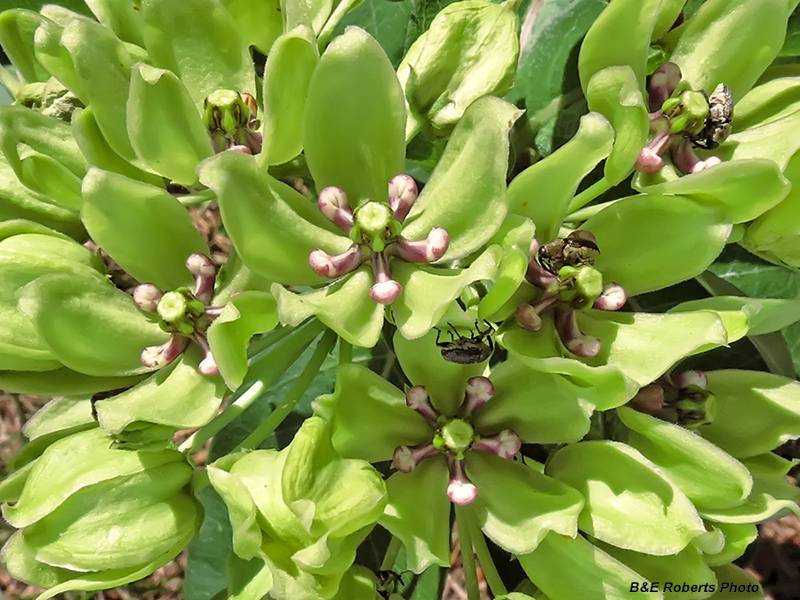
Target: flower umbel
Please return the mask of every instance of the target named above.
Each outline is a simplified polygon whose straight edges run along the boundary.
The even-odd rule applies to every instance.
[[[516,315],[518,325],[530,331],[538,331],[543,326],[542,314],[550,309],[554,312],[557,331],[566,348],[575,355],[583,357],[596,356],[600,350],[600,339],[581,333],[577,323],[577,311],[590,306],[605,310],[619,310],[627,300],[627,295],[622,286],[614,283],[603,285],[602,274],[592,266],[595,258],[600,252],[593,234],[589,231],[577,230],[562,239],[557,239],[543,246],[536,239],[532,240],[526,280],[543,291],[536,299],[517,308]]]
[[[468,380],[464,400],[456,416],[450,417],[440,414],[434,407],[424,386],[414,386],[406,394],[406,404],[424,417],[434,431],[432,439],[412,447],[399,445],[393,453],[393,464],[400,472],[409,473],[424,459],[441,453],[447,457],[450,477],[447,489],[447,496],[454,504],[465,505],[470,503],[478,496],[478,489],[469,479],[465,472],[463,462],[466,452],[471,449],[491,452],[504,459],[511,459],[519,451],[522,441],[512,429],[505,429],[492,436],[482,436],[475,431],[472,423],[473,411],[490,400],[494,394],[494,386],[488,377],[476,376]]]
[[[391,178],[388,188],[388,204],[374,201],[366,202],[353,211],[344,190],[333,186],[323,189],[319,195],[318,206],[323,214],[349,236],[354,244],[342,254],[333,256],[320,249],[315,249],[309,256],[309,265],[319,275],[332,279],[340,277],[357,269],[364,262],[370,259],[375,282],[369,292],[372,299],[382,304],[392,304],[402,292],[402,285],[391,278],[390,257],[396,256],[407,262],[428,263],[434,262],[444,255],[449,245],[449,237],[447,231],[440,227],[433,227],[425,240],[409,241],[401,235],[402,225],[418,195],[415,181],[408,175],[402,174]]]
[[[169,340],[163,344],[144,348],[141,357],[142,363],[151,367],[163,367],[177,358],[187,347],[190,341],[194,341],[205,352],[205,357],[198,367],[198,371],[205,375],[217,375],[219,371],[210,349],[206,335],[207,328],[220,313],[223,308],[208,306],[213,294],[216,275],[216,269],[210,258],[201,254],[193,254],[186,260],[186,268],[196,277],[193,289],[183,287],[164,293],[156,285],[148,283],[137,286],[132,294],[139,309],[156,314],[160,317],[160,327],[171,334]]]

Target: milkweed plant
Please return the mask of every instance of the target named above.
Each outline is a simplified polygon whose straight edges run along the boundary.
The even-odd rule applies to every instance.
[[[757,535],[757,524],[799,510],[800,490],[785,477],[795,463],[775,449],[800,435],[800,392],[792,352],[800,293],[776,294],[751,274],[797,282],[800,254],[800,62],[798,0],[427,1],[347,0],[86,0],[87,7],[6,10],[0,16],[0,43],[11,62],[0,73],[12,100],[0,112],[0,389],[50,398],[23,428],[27,440],[0,486],[3,519],[14,529],[0,555],[11,577],[42,588],[41,600],[66,592],[103,590],[144,578],[188,547],[187,600],[434,600],[450,560],[455,528],[470,600],[479,600],[478,567],[494,597],[515,600],[764,598],[760,584],[735,563]],[[220,254],[197,230],[198,216],[216,210],[231,250]]]

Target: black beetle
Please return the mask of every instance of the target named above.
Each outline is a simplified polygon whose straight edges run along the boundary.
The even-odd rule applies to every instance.
[[[494,332],[492,325],[486,321],[484,321],[490,328],[481,331],[476,320],[476,333],[469,337],[463,336],[458,333],[453,325],[449,322],[451,341],[447,342],[440,341],[441,330],[437,330],[436,345],[441,348],[441,356],[449,362],[460,364],[475,364],[487,360],[493,353],[495,346],[491,336]]]

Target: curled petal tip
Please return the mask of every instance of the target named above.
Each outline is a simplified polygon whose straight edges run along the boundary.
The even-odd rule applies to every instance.
[[[424,386],[414,386],[407,391],[406,396],[406,404],[431,422],[436,422],[439,415],[431,403],[430,398]]]
[[[198,372],[202,374],[202,375],[211,376],[219,375],[220,371],[213,357],[209,354],[202,360],[198,366]]]
[[[640,153],[635,163],[635,169],[638,171],[649,174],[654,174],[659,172],[664,166],[664,161],[658,153],[651,148],[645,147]]]
[[[468,414],[472,413],[475,409],[489,401],[493,396],[495,392],[493,384],[489,378],[482,376],[475,376],[468,380],[465,394],[465,398],[463,406],[464,411]]]
[[[640,412],[652,415],[658,415],[665,405],[664,389],[659,384],[651,384],[640,389],[636,395],[630,402],[631,407]]]
[[[350,272],[356,269],[362,261],[362,255],[360,249],[355,245],[340,255],[330,255],[320,249],[316,249],[309,254],[309,264],[313,271],[322,277],[331,278],[337,278]]]
[[[346,195],[343,189],[333,186],[325,187],[319,194],[318,199],[318,206],[321,212],[332,222],[346,233],[353,227],[354,221],[353,214]]]
[[[483,438],[472,447],[475,449],[482,450],[491,452],[504,459],[511,459],[519,452],[522,442],[517,433],[511,429],[506,429],[495,435],[490,437]]]
[[[405,174],[401,174],[392,178],[389,183],[389,205],[393,212],[396,219],[401,222],[406,218],[418,195],[416,183],[411,176]]]
[[[622,286],[616,283],[612,283],[604,286],[602,295],[596,299],[593,305],[594,308],[613,311],[621,309],[627,301],[627,294]]]
[[[133,292],[133,299],[139,308],[148,312],[156,313],[158,302],[163,295],[163,294],[159,288],[153,284],[147,283],[136,287]]]
[[[722,163],[722,161],[719,157],[713,156],[705,160],[698,161],[690,170],[690,174],[696,173],[707,169]]]
[[[574,355],[585,358],[589,358],[597,355],[601,349],[601,342],[598,338],[584,334],[578,327],[577,318],[577,311],[573,309],[559,310],[556,319],[556,327],[563,344]]]
[[[449,245],[449,236],[446,230],[440,227],[434,227],[430,232],[426,239],[414,241],[410,241],[400,237],[394,247],[400,257],[409,262],[413,262],[430,263],[440,259],[446,252]]]
[[[467,505],[474,501],[478,494],[478,489],[468,478],[465,473],[462,461],[453,459],[450,459],[449,463],[450,467],[450,478],[447,488],[447,497],[454,503],[460,505]]]
[[[412,447],[406,446],[398,446],[393,453],[393,466],[399,471],[406,473],[410,473],[419,463],[423,459],[434,455],[438,452],[432,443],[427,443]]]
[[[216,268],[212,260],[208,257],[202,254],[191,254],[186,262],[186,268],[195,276],[195,287],[193,291],[194,296],[203,303],[209,302],[213,296],[214,287],[216,275]]]
[[[402,285],[393,280],[389,280],[373,284],[370,290],[370,295],[373,300],[379,303],[387,305],[392,304],[400,295],[402,291]]]
[[[237,144],[235,145],[230,145],[226,150],[252,155],[253,151],[248,146],[244,145]]]
[[[597,338],[583,334],[579,337],[565,341],[565,347],[574,355],[585,358],[590,358],[595,356],[601,351],[601,341]]]
[[[148,367],[159,368],[167,365],[177,358],[186,348],[189,341],[187,338],[173,334],[168,341],[163,344],[144,348],[140,357],[142,364]]]
[[[686,388],[693,386],[703,389],[707,389],[708,380],[705,372],[698,370],[690,370],[681,373],[671,378],[673,384],[678,388]]]
[[[534,332],[539,330],[542,328],[543,322],[542,318],[536,311],[534,307],[529,304],[519,306],[516,310],[516,322],[524,329]]]

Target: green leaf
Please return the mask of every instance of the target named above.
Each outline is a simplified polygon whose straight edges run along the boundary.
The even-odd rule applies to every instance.
[[[165,190],[115,174],[92,168],[84,179],[83,188],[84,199],[81,211],[82,219],[94,241],[132,276],[141,282],[152,282],[164,291],[193,283],[193,277],[185,265],[187,258],[194,253],[209,254],[208,247],[195,228],[187,212],[177,200]]]
[[[800,306],[796,300],[784,300],[764,298],[750,298],[742,296],[716,296],[716,297],[684,302],[674,307],[668,311],[673,313],[706,310],[718,312],[726,312],[742,311],[747,317],[747,329],[748,335],[762,335],[778,331],[800,320]]]
[[[492,370],[490,377],[495,389],[492,399],[475,410],[475,423],[481,432],[492,433],[505,429],[513,429],[523,441],[544,444],[553,444],[579,441],[589,430],[590,424],[589,417],[594,409],[594,392],[591,388],[580,386],[561,376],[534,370],[512,359],[503,363]],[[553,402],[553,398],[559,398],[558,402]]]
[[[576,136],[544,160],[538,161],[514,178],[508,188],[509,211],[530,218],[536,225],[537,239],[543,244],[558,236],[559,229],[566,214],[569,203],[583,178],[610,153],[613,132],[607,120],[597,113],[591,113],[581,118],[581,124]]]
[[[225,565],[227,557],[231,551],[231,537],[232,533],[226,504],[210,485],[200,492],[199,497],[204,509],[204,520],[199,532],[189,545],[185,579],[183,589],[186,600],[210,600],[218,592],[224,589],[226,584]]]
[[[466,365],[458,364],[447,361],[442,357],[441,351],[436,342],[440,333],[432,331],[421,337],[411,340],[404,337],[400,331],[396,332],[393,338],[393,348],[404,374],[413,385],[424,385],[433,405],[441,414],[455,415],[463,402],[468,378],[482,374],[486,363]]]
[[[680,67],[683,77],[694,89],[705,90],[708,94],[720,83],[725,83],[730,89],[735,99],[741,98],[753,85],[761,74],[778,54],[784,40],[788,15],[786,0],[765,0],[757,5],[745,0],[708,0],[687,23],[670,59]]]
[[[590,231],[595,235],[600,254],[595,261],[595,267],[602,272],[605,281],[621,284],[629,296],[665,287],[700,274],[723,249],[732,226],[725,223],[716,210],[701,206],[689,199],[680,196],[640,195],[620,200],[586,221],[582,228]]]
[[[36,394],[53,396],[60,394],[70,395],[89,394],[130,387],[142,379],[145,375],[134,376],[94,377],[65,368],[41,372],[0,371],[0,385],[2,389],[10,393],[17,393]]]
[[[126,107],[129,90],[131,67],[134,61],[123,43],[104,27],[90,20],[76,20],[65,27],[61,41],[72,57],[75,69],[85,91],[84,103],[91,106],[99,128],[113,150],[126,160],[134,160],[136,156],[128,137],[126,125]]]
[[[360,365],[349,364],[341,366],[338,370],[335,389],[333,395],[322,398],[317,402],[333,410],[332,423],[332,442],[337,451],[344,456],[376,462],[390,460],[395,449],[402,445],[414,445],[432,438],[433,433],[421,416],[407,406],[404,394],[388,382]]]
[[[758,529],[756,525],[751,523],[735,524],[729,523],[707,522],[724,535],[724,545],[719,552],[712,554],[706,554],[705,559],[706,563],[712,567],[723,565],[737,559],[744,554],[747,548],[758,536]]]
[[[88,164],[106,171],[119,173],[129,178],[145,182],[158,187],[164,187],[164,181],[162,177],[134,166],[114,151],[104,137],[95,118],[91,108],[78,109],[73,115],[72,122],[72,132],[77,143]]]
[[[590,79],[598,72],[607,67],[622,65],[628,65],[633,69],[640,89],[644,91],[645,77],[647,73],[647,61],[652,33],[660,13],[662,0],[616,0],[605,8],[589,29],[581,46],[579,58],[579,69],[582,88],[586,91]]]
[[[78,75],[71,56],[61,42],[64,27],[44,17],[40,17],[41,22],[34,35],[35,52],[36,58],[58,81],[71,91],[79,98],[86,98],[86,92]]]
[[[223,89],[255,95],[255,80],[250,53],[239,33],[236,22],[230,14],[216,0],[184,0],[180,2],[165,2],[157,0],[142,0],[141,5],[144,43],[154,66],[170,70],[183,82],[198,109],[211,92]]]
[[[398,2],[387,2],[383,0],[367,0],[345,16],[336,30],[337,34],[343,33],[347,26],[354,25],[363,29],[378,41],[387,54],[393,66],[398,66],[404,54],[407,29],[412,25],[412,14],[414,10],[414,4],[409,0],[402,0]],[[427,6],[428,2],[421,5]]]
[[[448,478],[448,470],[443,456],[435,456],[424,460],[409,474],[398,472],[391,476],[386,482],[389,501],[384,514],[378,523],[402,541],[407,552],[407,568],[415,573],[420,573],[432,565],[448,566],[450,553],[449,540],[451,504],[446,494]]]
[[[716,412],[713,422],[703,426],[700,431],[701,435],[735,457],[744,458],[768,452],[793,437],[800,424],[800,383],[791,379],[763,372],[732,370],[707,372],[708,390],[715,396]]]
[[[12,10],[4,11],[0,17],[0,42],[6,55],[24,80],[29,83],[40,81],[45,81],[49,78],[49,74],[37,60],[34,54],[34,33],[42,18],[35,12],[16,7]]]
[[[247,488],[242,480],[222,468],[210,465],[208,469],[209,478],[213,487],[225,502],[233,531],[233,549],[238,557],[248,560],[259,555],[262,539],[261,529],[256,520],[257,512],[256,506]],[[234,454],[229,456],[234,459]]]
[[[564,82],[565,77],[574,77],[569,70],[573,50],[605,6],[604,0],[553,0],[546,2],[530,2],[523,18],[520,45],[520,57],[513,88],[505,98],[514,103],[524,100],[528,120],[538,120],[551,109],[556,110],[566,102],[569,89],[565,84],[571,83],[577,88],[577,80]]]
[[[393,266],[393,275],[395,280],[402,285],[403,291],[399,299],[392,306],[393,315],[399,331],[407,338],[414,339],[424,335],[442,319],[449,305],[461,294],[465,287],[476,281],[495,279],[501,252],[498,246],[492,246],[485,251],[466,269],[445,269],[396,261]]]
[[[593,540],[593,544],[617,560],[631,568],[651,582],[661,582],[659,589],[663,590],[665,600],[684,600],[688,598],[699,599],[708,597],[716,584],[717,580],[713,572],[706,564],[700,551],[691,546],[672,556],[654,556],[618,548],[610,544],[604,543],[598,540]],[[687,586],[686,593],[674,589],[682,590],[685,581]],[[666,587],[665,583],[672,583],[671,590]]]
[[[109,440],[99,428],[78,433],[53,443],[36,462],[18,502],[13,505],[4,505],[3,517],[15,527],[22,528],[38,521],[55,510],[68,498],[77,492],[100,482],[137,473],[171,463],[186,464],[181,453],[172,450],[150,453],[142,453],[113,449]]]
[[[240,386],[248,369],[247,350],[250,340],[254,334],[263,333],[272,329],[278,325],[276,301],[272,295],[264,292],[250,291],[235,295],[225,306],[222,312],[209,327],[207,334],[213,356],[222,376],[230,389],[235,390]]]
[[[406,139],[413,137],[420,128],[427,130],[431,127],[436,135],[444,135],[456,124],[469,106],[479,98],[491,95],[502,96],[509,90],[513,82],[519,55],[518,22],[513,3],[497,4],[483,0],[468,0],[445,6],[422,35],[408,49],[397,70],[397,77],[403,87],[408,113],[406,128]]]
[[[631,591],[631,583],[645,581],[641,575],[610,556],[579,535],[571,538],[550,532],[542,541],[533,553],[519,556],[518,560],[532,582],[552,600],[573,600],[576,596],[584,598],[603,598],[607,600],[663,600],[663,593]],[[565,572],[573,574],[569,577],[564,577]]]
[[[473,103],[464,114],[449,139],[442,158],[412,208],[404,224],[403,235],[410,240],[425,238],[433,227],[443,227],[449,235],[449,246],[441,261],[446,261],[461,258],[483,246],[497,232],[507,212],[506,179],[509,147],[508,136],[510,129],[522,113],[512,105],[495,97],[484,97]]]
[[[682,427],[668,423],[626,407],[619,407],[616,412],[624,424],[632,430],[627,443],[663,469],[699,510],[731,507],[744,501],[752,489],[752,479],[745,466],[695,433]]]
[[[85,397],[58,397],[52,399],[34,414],[23,426],[23,432],[28,439],[32,441],[40,437],[90,423],[94,421],[90,399]]]
[[[143,46],[142,32],[142,18],[137,4],[133,4],[128,0],[86,0],[86,4],[101,23],[112,30],[123,41]]]
[[[606,441],[591,441],[564,447],[551,456],[546,466],[545,473],[570,485],[584,496],[586,504],[579,518],[579,526],[582,531],[618,547],[659,556],[674,554],[682,550],[695,537],[705,531],[702,521],[691,502],[669,478],[666,473],[635,450],[621,443]]]
[[[633,71],[629,66],[618,66],[605,68],[592,76],[587,85],[586,93],[589,109],[605,116],[611,124],[615,133],[614,146],[604,166],[604,176],[609,184],[616,185],[625,179],[631,172],[640,153],[648,138],[650,119],[645,97]]]
[[[704,515],[711,519],[724,523],[737,524],[757,523],[778,518],[791,512],[800,517],[800,491],[786,476],[794,463],[769,452],[768,454],[746,458],[742,461],[751,472],[754,482],[753,491],[744,503],[730,508],[711,511]]]
[[[275,283],[270,290],[278,302],[278,314],[281,322],[293,326],[298,325],[313,315],[351,344],[371,348],[378,342],[384,323],[385,306],[372,300],[368,293],[373,284],[372,277],[366,270],[360,269],[323,289],[302,294],[295,294]]]
[[[734,223],[741,223],[753,220],[783,200],[789,192],[791,184],[781,173],[777,165],[772,161],[764,159],[745,160],[726,162],[709,169],[668,181],[650,185],[647,176],[642,175],[634,183],[634,187],[641,192],[654,195],[675,194],[691,198],[703,205],[721,209],[727,221]]]
[[[204,356],[197,348],[190,348],[178,359],[138,385],[120,394],[95,402],[94,407],[100,427],[109,435],[121,434],[130,426],[145,423],[165,425],[178,430],[201,427],[210,421],[217,413],[226,391],[219,378],[201,375],[196,368]]]
[[[473,511],[482,529],[491,540],[513,554],[526,554],[534,551],[549,531],[564,535],[573,536],[577,534],[578,515],[583,507],[583,498],[576,490],[521,463],[501,458],[489,452],[474,451],[466,453],[465,462],[466,473],[479,490],[477,498],[469,505],[468,510]]]
[[[237,32],[247,46],[255,46],[262,54],[269,55],[273,44],[283,31],[283,23],[280,0],[270,0],[266,2],[253,3],[248,0],[222,0],[221,3],[236,22]]]
[[[281,164],[287,162],[299,154],[303,148],[303,119],[310,80],[319,60],[319,56],[312,33],[307,29],[299,27],[277,38],[270,52],[265,66],[263,89],[264,111],[262,132],[269,164]]]
[[[261,600],[273,586],[273,576],[269,565],[260,557],[248,561],[244,561],[234,554],[229,554],[227,564],[228,592],[227,600]]]
[[[710,311],[671,314],[619,313],[591,309],[578,314],[578,322],[582,331],[603,341],[600,352],[596,357],[584,359],[587,364],[595,366],[606,364],[614,366],[642,387],[652,382],[665,373],[678,361],[693,354],[727,344],[728,334],[724,323],[718,314]],[[687,336],[686,331],[692,331],[693,336]]]
[[[83,276],[53,274],[41,277],[27,286],[20,300],[20,309],[31,318],[39,334],[51,351],[65,366],[88,375],[103,377],[140,374],[151,370],[141,364],[140,355],[144,348],[165,342],[168,336],[153,322],[146,318],[136,306],[131,297],[107,283]]]
[[[311,270],[308,264],[309,253],[318,247],[331,254],[338,254],[350,248],[351,240],[334,232],[334,226],[302,195],[287,185],[272,178],[259,165],[256,157],[236,152],[224,152],[203,162],[200,167],[200,180],[213,190],[218,197],[224,224],[238,254],[249,268],[266,279],[292,285],[318,284],[325,280]]]
[[[740,597],[736,600],[762,600],[764,597],[764,593],[757,579],[741,568],[733,564],[727,564],[712,568],[716,575],[719,582],[723,582],[720,587],[728,582],[728,587],[724,590],[721,589],[706,600],[727,600],[732,596],[731,587],[736,585],[736,589],[743,589],[739,586],[744,586],[744,590],[748,588],[755,591],[740,593],[736,594]]]
[[[319,191],[328,186],[344,188],[353,209],[367,201],[388,201],[388,180],[402,172],[404,164],[404,133],[405,113],[402,91],[390,62],[376,41],[360,28],[351,27],[328,47],[310,81],[305,114],[303,144],[308,165]]]
[[[214,154],[208,132],[187,90],[175,74],[169,71],[140,64],[134,67],[131,74],[131,84],[127,107],[128,134],[132,145],[138,156],[149,168],[182,185],[191,186],[198,184],[197,167],[200,161]]]

